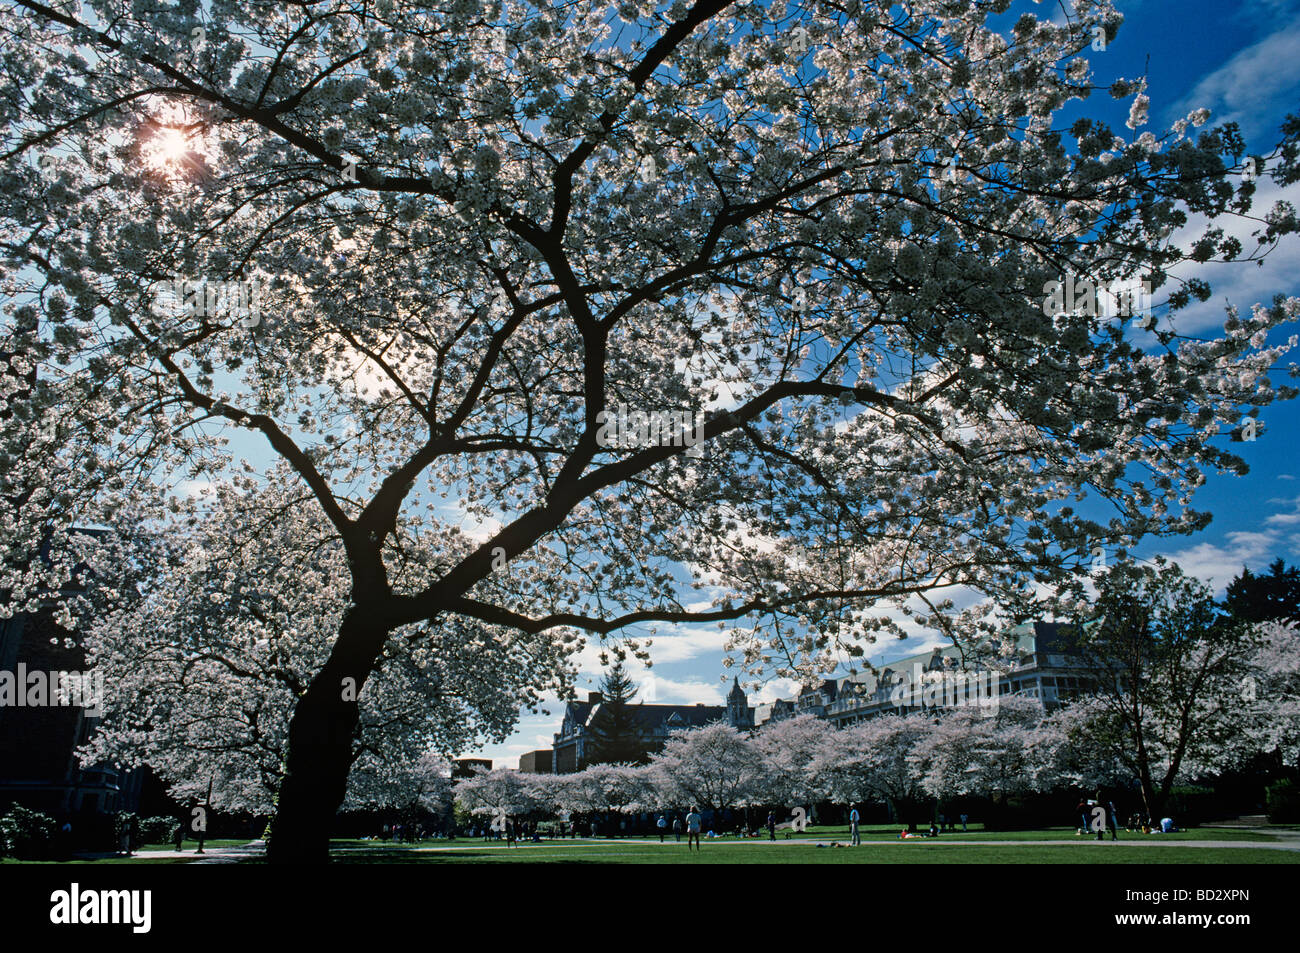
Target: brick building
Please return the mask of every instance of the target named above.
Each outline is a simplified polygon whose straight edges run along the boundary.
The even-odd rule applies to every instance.
[[[742,730],[754,727],[754,710],[736,679],[724,705],[713,706],[702,704],[686,705],[631,704],[626,708],[637,722],[641,744],[648,753],[661,750],[673,730],[702,727],[718,720]],[[561,729],[554,737],[553,752],[554,773],[561,774],[579,772],[588,765],[587,754],[591,739],[590,726],[602,703],[601,692],[590,692],[586,702],[567,702]]]

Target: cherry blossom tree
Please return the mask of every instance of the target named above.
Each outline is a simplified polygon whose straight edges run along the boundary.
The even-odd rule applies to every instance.
[[[1249,709],[1243,703],[1244,680],[1250,677],[1250,660],[1257,654],[1258,634],[1250,623],[1221,613],[1206,585],[1184,575],[1179,567],[1159,557],[1149,566],[1122,561],[1092,580],[1074,581],[1054,597],[1063,618],[1072,619],[1071,650],[1089,661],[1096,684],[1078,744],[1091,744],[1105,750],[1139,781],[1147,815],[1159,818],[1172,786],[1179,780],[1216,773],[1234,761],[1233,748],[1240,743]]]
[[[1239,686],[1239,702],[1246,712],[1243,732],[1246,755],[1260,753],[1275,755],[1281,764],[1300,770],[1300,624],[1271,620],[1260,625],[1260,641]]]
[[[1113,739],[1098,727],[1107,723],[1107,702],[1095,696],[1083,696],[1050,713],[1045,725],[1060,738],[1052,771],[1061,783],[1075,787],[1092,788],[1098,786],[1131,786],[1136,779],[1131,760],[1122,758],[1123,746],[1111,743]]]
[[[651,809],[660,801],[657,782],[657,774],[647,766],[626,764],[593,765],[581,773],[586,776],[582,783],[587,792],[591,811],[633,812]]]
[[[825,721],[810,715],[802,715],[794,718],[783,719],[763,727],[752,736],[752,743],[763,763],[764,768],[762,786],[757,798],[759,802],[790,807],[817,801],[823,785],[812,769],[813,759],[829,733],[835,730]]]
[[[403,750],[397,763],[380,759],[375,752],[367,751],[355,762],[349,777],[348,792],[343,809],[364,810],[388,808],[417,808],[436,813],[445,810],[452,800],[452,783],[450,777],[450,762],[435,752],[427,751],[412,757]]]
[[[753,742],[731,726],[719,722],[699,728],[673,732],[661,752],[653,756],[649,768],[658,785],[659,806],[683,808],[693,806],[720,810],[742,806],[761,798],[765,767]]]
[[[997,704],[978,708],[962,707],[941,711],[932,731],[907,755],[920,775],[922,788],[937,801],[968,794],[984,795],[1000,801],[1008,795],[1050,789],[1058,779],[1055,770],[1058,749],[1065,737],[1047,718],[1040,700],[1016,694],[997,698]]]
[[[923,774],[914,755],[918,747],[933,735],[942,718],[933,712],[920,712],[911,714],[884,714],[830,733],[812,761],[812,771],[824,781],[826,794],[837,803],[849,804],[867,801],[884,801],[889,803],[895,816],[910,827],[914,827],[928,798],[923,782]]]
[[[117,596],[89,590],[85,640],[89,658],[108,686],[104,720],[82,753],[84,763],[149,764],[182,799],[204,798],[211,783],[214,808],[271,813],[288,753],[288,728],[294,704],[326,659],[344,607],[348,570],[344,551],[328,542],[319,518],[245,475],[174,505],[195,518],[196,527],[182,537],[141,524],[130,538],[106,538],[91,555],[93,564],[125,584]],[[433,752],[449,753],[504,739],[517,720],[520,705],[537,706],[540,675],[551,670],[557,689],[572,646],[541,638],[511,639],[501,630],[449,619],[435,626],[415,629],[387,645],[375,676],[354,691],[360,718],[350,754],[349,806],[375,805],[382,799],[402,807],[437,791],[442,762]],[[138,576],[124,579],[114,566],[141,566]]]
[[[457,781],[451,788],[455,801],[470,813],[491,817],[495,823],[504,818],[549,809],[549,793],[544,782],[539,782],[537,776],[509,769],[499,769],[492,771],[483,771],[474,776]]]
[[[1221,227],[1224,217],[1252,215],[1245,143],[1198,110],[1166,132],[1142,131],[1151,101],[1141,80],[1115,82],[1109,93],[1132,102],[1126,134],[1084,117],[1061,130],[1053,114],[1094,92],[1087,55],[1096,30],[1113,38],[1123,18],[1106,2],[1079,0],[1061,23],[1026,13],[1003,29],[1010,0],[738,2],[689,0],[557,4],[324,0],[309,4],[15,0],[0,11],[4,69],[0,71],[0,277],[6,296],[0,454],[5,612],[33,604],[75,566],[74,525],[136,533],[138,510],[182,544],[191,514],[172,508],[183,482],[211,481],[273,499],[315,533],[288,560],[332,548],[347,569],[338,588],[302,594],[331,608],[299,647],[270,860],[323,861],[363,720],[361,688],[422,650],[495,640],[522,658],[583,632],[606,637],[639,623],[732,622],[731,656],[749,671],[810,678],[892,628],[886,610],[921,597],[946,621],[943,587],[962,584],[1010,606],[1030,581],[1060,578],[1105,548],[1204,525],[1188,499],[1207,471],[1242,467],[1215,439],[1289,390],[1267,380],[1286,347],[1264,347],[1268,330],[1300,312],[1298,300],[1230,316],[1219,339],[1181,338],[1169,316],[1210,288],[1169,276],[1180,260],[1256,258],[1297,227],[1293,208],[1254,214],[1260,245],[1247,250]],[[1159,315],[1099,314],[1094,287],[1143,280],[1161,295]],[[238,459],[255,442],[279,461],[241,483]],[[1192,213],[1209,222],[1187,249],[1168,238]],[[1115,515],[1100,523],[1069,505],[1092,494]],[[560,677],[546,648],[535,687]],[[684,569],[705,594],[683,598],[676,580]],[[646,422],[698,418],[688,434]],[[263,527],[250,521],[231,543],[252,543]],[[1293,177],[1290,159],[1267,174]]]

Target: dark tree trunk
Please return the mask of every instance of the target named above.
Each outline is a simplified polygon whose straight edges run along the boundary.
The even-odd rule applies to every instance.
[[[290,722],[288,756],[268,841],[269,863],[326,863],[335,816],[345,796],[359,714],[356,699],[374,667],[389,630],[375,623],[379,613],[355,606],[346,614],[330,657],[297,704]]]

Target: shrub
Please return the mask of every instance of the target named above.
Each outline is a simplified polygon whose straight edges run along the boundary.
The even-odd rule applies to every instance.
[[[1164,809],[1164,815],[1171,816],[1179,827],[1192,827],[1218,816],[1222,816],[1225,812],[1215,791],[1207,787],[1192,785],[1172,787]],[[1158,817],[1153,821],[1158,822]]]
[[[21,860],[44,859],[51,851],[56,826],[54,820],[45,814],[14,805],[6,816],[0,819],[0,853],[7,853]]]
[[[140,839],[143,844],[174,844],[180,824],[176,818],[162,816],[158,817],[146,818],[140,822]]]
[[[131,850],[138,846],[138,837],[139,829],[137,816],[131,812],[119,812],[114,817],[114,830],[115,848],[120,849],[121,842],[124,834],[134,833],[136,836],[130,839]],[[132,830],[134,824],[136,830]]]
[[[1291,823],[1300,822],[1300,788],[1290,779],[1282,779],[1269,786],[1266,790],[1266,801],[1269,820],[1273,823]]]

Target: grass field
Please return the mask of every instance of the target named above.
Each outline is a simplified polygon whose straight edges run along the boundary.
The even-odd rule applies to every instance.
[[[11,858],[0,858],[0,864],[33,863],[49,864],[53,863],[76,864],[132,864],[136,863],[159,864],[188,863],[189,858],[149,857],[148,853],[156,851],[172,851],[175,845],[171,843],[153,843],[137,848],[135,856],[131,857],[109,856],[59,861],[18,861]],[[247,839],[214,839],[205,842],[205,848],[236,847],[248,843]],[[188,853],[194,852],[198,842],[186,840],[184,850]]]
[[[1234,828],[1203,827],[1171,834],[1149,834],[1118,832],[1122,841],[1154,842],[1158,841],[1217,840],[1274,842],[1274,838],[1263,831]],[[941,842],[954,841],[1007,840],[1028,841],[1074,839],[1082,841],[1085,837],[1076,833],[1076,829],[1064,827],[1021,831],[985,831],[981,825],[970,825],[970,830],[944,833],[937,839]],[[860,828],[862,840],[897,840],[901,825],[865,825]],[[822,839],[849,839],[849,830],[846,826],[809,826],[804,836]],[[777,831],[778,840],[784,839],[784,832]],[[1298,829],[1279,826],[1278,831]],[[1108,831],[1104,836],[1108,841],[1110,836]]]
[[[332,860],[345,864],[390,863],[448,864],[516,863],[677,864],[997,864],[1220,864],[1229,863],[1300,864],[1300,852],[1242,848],[1150,847],[1140,844],[1082,842],[1077,845],[945,847],[939,844],[911,841],[891,844],[874,843],[855,848],[820,847],[810,844],[706,843],[702,852],[687,851],[685,843],[668,845],[630,840],[622,841],[530,843],[512,849],[500,844],[415,850],[399,847],[381,848],[336,844]]]
[[[146,856],[137,855],[131,858],[121,857],[108,857],[96,859],[77,859],[65,861],[21,861],[10,858],[0,859],[0,864],[83,865],[152,864],[182,864],[190,862],[183,858],[150,858]]]
[[[598,864],[937,864],[1300,864],[1300,850],[1265,849],[1262,844],[1300,844],[1300,828],[1294,825],[1252,829],[1204,827],[1171,835],[1120,834],[1120,840],[1098,842],[1067,827],[1026,831],[987,831],[973,825],[968,832],[945,833],[938,838],[899,839],[897,825],[862,827],[862,846],[850,847],[847,827],[810,827],[796,840],[786,841],[781,831],[776,842],[730,836],[704,840],[703,851],[696,852],[669,836],[662,845],[657,837],[619,839],[585,838],[523,843],[511,848],[504,842],[462,838],[454,841],[430,840],[414,845],[339,838],[331,842],[333,862],[345,864],[593,863]],[[199,859],[188,841],[184,857],[150,856],[151,852],[171,852],[171,845],[150,845],[131,858],[116,857],[71,861],[75,864],[156,864],[189,863]],[[226,863],[265,863],[264,857],[226,856]],[[208,840],[209,848],[244,846],[244,840]]]

